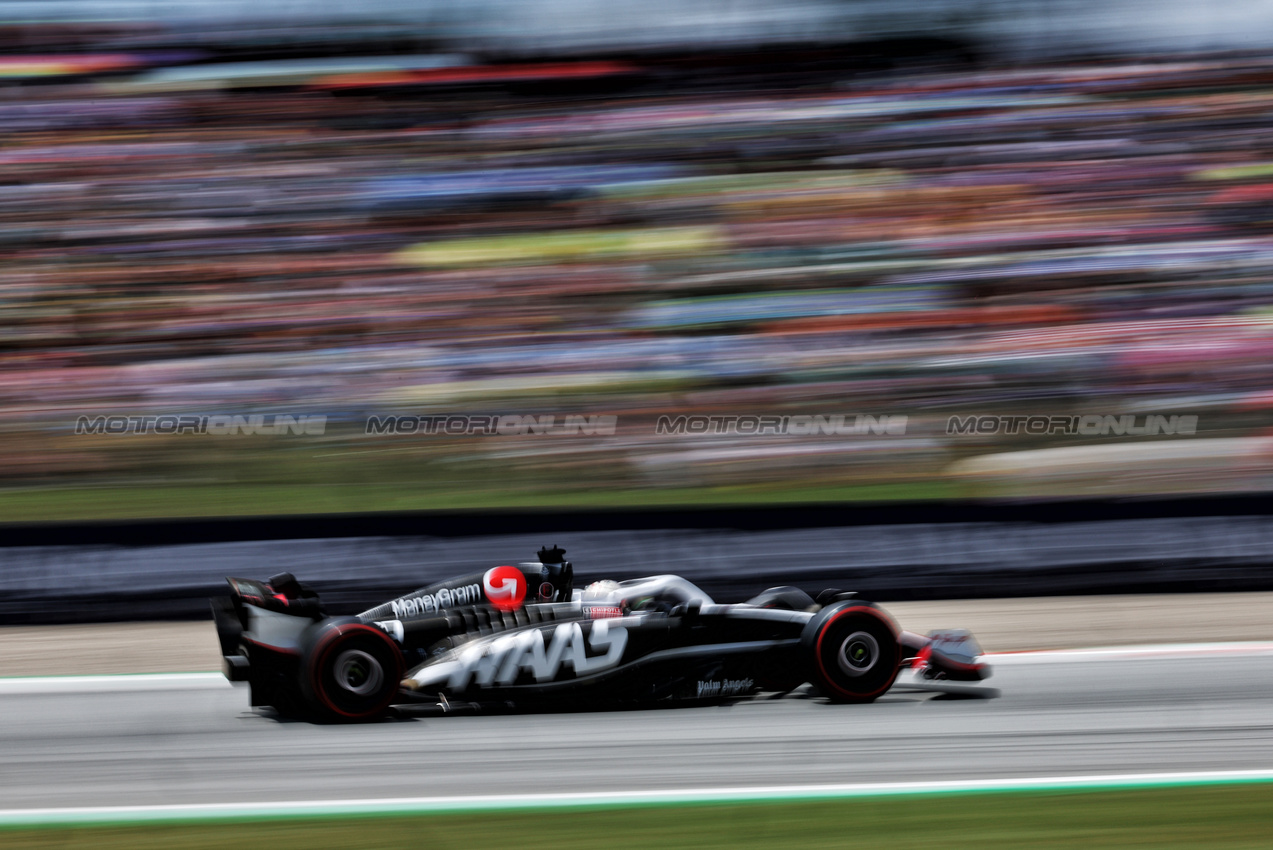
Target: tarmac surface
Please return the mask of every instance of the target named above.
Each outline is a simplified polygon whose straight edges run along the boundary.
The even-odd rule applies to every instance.
[[[560,714],[432,715],[360,725],[319,725],[281,720],[248,708],[246,691],[212,676],[78,679],[51,693],[47,680],[9,680],[0,692],[0,798],[5,809],[378,799],[410,797],[765,787],[800,784],[997,779],[1191,771],[1268,770],[1273,764],[1273,644],[1215,648],[1160,655],[1003,655],[989,684],[1001,695],[959,699],[893,691],[871,705],[842,707],[809,696],[750,700],[719,706]]]
[[[1248,594],[988,600],[890,605],[893,614],[910,630],[970,626],[994,657],[994,677],[972,698],[894,690],[869,706],[837,706],[801,693],[716,706],[558,714],[441,714],[435,711],[364,725],[321,725],[285,721],[249,707],[246,690],[215,675],[85,676],[81,674],[216,670],[220,659],[210,622],[19,628],[0,630],[0,753],[0,809],[246,803],[506,794],[664,791],[707,787],[741,789],[787,784],[936,781],[1201,771],[1269,770],[1273,763],[1273,594]],[[1091,646],[1141,646],[1166,642],[1174,648],[1011,654],[1019,650]]]

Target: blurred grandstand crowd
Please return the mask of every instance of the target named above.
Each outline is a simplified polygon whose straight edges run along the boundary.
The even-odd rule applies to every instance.
[[[478,464],[540,478],[553,470],[596,488],[729,485],[825,487],[934,482],[1035,494],[1268,488],[1273,446],[1264,429],[1273,396],[1273,62],[1236,56],[1019,68],[925,64],[875,71],[790,53],[482,64],[461,55],[280,58],[227,63],[197,51],[92,52],[0,57],[0,297],[4,314],[0,370],[0,453],[9,486],[188,474],[187,458],[276,455],[283,442],[207,445],[215,438],[74,436],[80,414],[326,414],[326,436],[292,438],[284,451],[351,457],[370,451],[387,474],[423,478],[439,463]],[[384,413],[618,414],[614,436],[560,439],[364,435],[365,417]],[[1197,414],[1196,437],[948,435],[948,417],[981,414]],[[906,435],[655,435],[657,416],[683,414],[906,415]]]

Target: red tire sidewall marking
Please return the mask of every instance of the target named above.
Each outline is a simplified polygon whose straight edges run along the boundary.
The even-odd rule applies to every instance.
[[[896,643],[897,637],[896,630],[891,622],[876,609],[864,606],[855,606],[848,608],[842,609],[827,620],[819,631],[815,647],[815,659],[819,672],[827,685],[835,690],[843,696],[855,699],[868,699],[880,695],[890,687],[895,677],[888,677],[880,688],[870,693],[861,694],[845,691],[836,684],[825,668],[823,661],[822,647],[824,638],[835,622],[839,619],[850,614],[863,613],[873,617],[886,626]]]
[[[335,705],[327,693],[323,680],[323,668],[329,654],[339,643],[339,639],[353,633],[368,633],[383,641],[390,647],[394,661],[392,671],[386,671],[387,676],[392,673],[393,680],[400,680],[402,676],[400,652],[397,647],[385,633],[371,626],[356,624],[345,624],[334,628],[321,638],[315,656],[315,662],[311,672],[313,689],[323,707],[332,712],[346,718],[356,718],[370,716],[384,710],[392,700],[394,690],[388,691],[382,705],[377,706],[374,711],[353,713],[344,710]]]

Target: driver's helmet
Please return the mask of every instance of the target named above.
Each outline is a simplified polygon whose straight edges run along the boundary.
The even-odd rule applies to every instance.
[[[619,581],[608,580],[594,581],[586,587],[582,593],[582,601],[609,601],[615,598],[617,593],[622,589]]]
[[[594,619],[624,616],[628,610],[626,603],[622,597],[622,586],[619,582],[611,580],[601,580],[589,584],[580,594],[581,609],[584,615]]]

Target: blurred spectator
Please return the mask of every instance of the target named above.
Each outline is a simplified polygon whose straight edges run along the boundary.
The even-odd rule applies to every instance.
[[[69,436],[77,415],[313,411],[330,417],[329,453],[364,451],[362,416],[391,412],[600,412],[621,414],[616,436],[553,445],[457,438],[391,441],[381,449],[402,459],[391,474],[413,476],[420,456],[536,471],[576,464],[592,487],[793,483],[814,488],[939,479],[968,454],[1060,445],[1058,438],[951,439],[944,427],[949,414],[1202,412],[1212,438],[1257,435],[1270,395],[1273,154],[1268,61],[1241,58],[853,77],[829,71],[795,86],[759,83],[755,59],[687,74],[676,63],[563,62],[480,67],[458,57],[251,65],[188,64],[190,55],[80,57],[65,80],[0,91],[0,310],[0,453],[10,485],[105,474],[113,481],[192,475],[205,444],[141,437],[130,446]],[[708,443],[656,436],[658,415],[691,413],[906,414],[909,440],[886,443],[855,436],[793,442],[720,435]],[[1212,487],[1195,452],[1182,480],[1142,476],[1115,488],[1137,492]],[[1255,474],[1224,487],[1265,487],[1267,458],[1249,455]],[[218,449],[251,465],[259,448]]]

